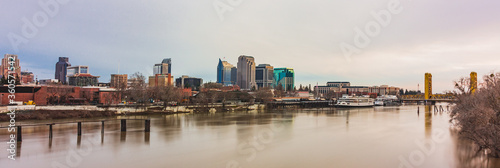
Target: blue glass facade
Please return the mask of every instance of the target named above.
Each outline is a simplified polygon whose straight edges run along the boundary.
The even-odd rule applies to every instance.
[[[274,77],[275,83],[274,81],[275,86],[282,85],[285,91],[288,91],[293,90],[294,86],[294,70],[291,68],[275,68],[274,71]]]
[[[221,59],[219,59],[219,62],[217,68],[217,83],[220,83],[224,85],[224,86],[233,85],[234,85],[235,81],[236,81],[235,76],[236,78],[236,68],[232,65],[228,63],[225,61],[221,61]]]

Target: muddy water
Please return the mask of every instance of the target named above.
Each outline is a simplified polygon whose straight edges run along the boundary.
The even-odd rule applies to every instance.
[[[101,131],[101,122],[83,122],[82,136],[77,137],[77,124],[58,124],[53,126],[53,139],[48,138],[48,126],[23,127],[23,142],[17,145],[18,152],[15,162],[7,158],[9,134],[6,128],[0,129],[0,167],[88,167],[129,168],[142,167],[147,168],[175,167],[382,167],[498,167],[498,161],[484,157],[474,157],[469,143],[458,139],[454,132],[450,130],[449,117],[447,113],[432,113],[423,106],[402,106],[400,107],[383,107],[352,109],[311,109],[275,111],[263,111],[205,114],[184,114],[161,116],[151,116],[151,133],[144,133],[144,117],[125,117],[137,119],[127,121],[127,132],[120,132],[120,121],[115,118],[106,118],[105,127],[104,135]],[[69,120],[17,122],[20,124],[32,124],[54,122],[72,122],[78,120]],[[98,121],[103,119],[88,119],[85,121]],[[0,123],[3,127],[8,123]]]

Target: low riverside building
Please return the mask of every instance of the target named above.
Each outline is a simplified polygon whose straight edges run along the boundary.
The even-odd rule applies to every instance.
[[[399,93],[400,89],[399,87],[390,86],[386,85],[382,85],[380,86],[373,86],[369,88],[369,92],[372,93],[377,93],[379,95],[397,95]]]
[[[318,97],[323,97],[326,95],[331,95],[331,93],[335,93],[333,97],[339,97],[339,95],[346,94],[369,95],[397,95],[399,92],[400,88],[386,85],[376,86],[351,86],[351,82],[327,82],[327,85],[319,86],[315,86],[315,90],[314,91],[320,96]]]
[[[316,86],[315,88],[315,92],[316,92],[320,95],[326,95],[333,92],[342,92],[342,88],[351,86],[350,82],[336,81],[332,82],[327,82],[327,85],[325,86]]]
[[[96,87],[79,87],[64,85],[39,85],[33,86],[23,85],[19,85],[15,87],[16,93],[15,102],[27,102],[31,100],[35,102],[37,105],[64,104],[116,104],[120,102],[119,97],[120,97],[119,92],[112,88]],[[0,105],[6,105],[10,104],[8,96],[9,94],[7,84],[3,86],[0,86]]]

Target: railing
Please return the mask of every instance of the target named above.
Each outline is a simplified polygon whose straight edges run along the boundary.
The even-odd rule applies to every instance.
[[[451,101],[456,99],[455,98],[454,95],[450,94],[433,94],[435,95],[430,95],[432,96],[428,99],[427,100],[447,100]],[[401,98],[403,100],[426,100],[425,97],[424,95],[402,95]]]

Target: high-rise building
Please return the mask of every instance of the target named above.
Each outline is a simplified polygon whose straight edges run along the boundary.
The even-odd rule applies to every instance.
[[[163,59],[163,61],[161,63],[157,64],[154,65],[153,72],[154,75],[160,74],[165,75],[170,73],[171,75],[171,59],[169,58],[165,59]]]
[[[268,64],[261,64],[256,67],[255,78],[256,83],[258,88],[268,87],[269,88],[273,87],[274,81],[274,67]]]
[[[67,57],[59,57],[59,62],[56,63],[55,72],[55,79],[59,80],[61,83],[66,84],[67,82],[67,68],[71,66],[71,64],[69,62],[69,58]]]
[[[17,81],[21,76],[21,69],[18,57],[17,55],[10,54],[6,54],[5,54],[3,59],[2,57],[2,62],[0,66],[0,75],[1,75],[7,79],[9,74],[9,70],[11,67],[12,66],[14,69],[14,75]],[[13,63],[13,65],[9,65],[11,64],[9,63]]]
[[[172,74],[170,73],[173,73],[171,71],[172,63],[171,58],[166,58],[162,60],[162,64],[168,64],[168,73]]]
[[[255,62],[254,58],[255,57],[242,55],[243,56],[239,56],[237,66],[237,85],[243,90],[248,90],[253,88],[251,87],[257,87],[255,81]]]
[[[237,67],[233,67],[232,69],[231,67],[231,79],[232,85],[236,85],[237,79]]]
[[[203,81],[201,78],[197,78],[191,77],[184,75],[183,76],[176,79],[176,86],[179,88],[185,89],[186,88],[191,88],[193,90],[199,90],[201,85],[202,85]]]
[[[225,86],[234,85],[236,81],[235,79],[236,77],[237,72],[237,68],[235,67],[231,64],[226,61],[221,61],[223,60],[219,59],[219,63],[217,67],[217,83],[223,84]],[[234,74],[234,79],[233,77]]]
[[[278,85],[282,85],[282,86],[285,91],[289,91],[294,89],[294,70],[291,68],[276,68],[275,67],[274,72],[275,87]]]
[[[127,88],[127,84],[128,76],[127,74],[111,74],[110,87],[115,88],[123,89]]]

